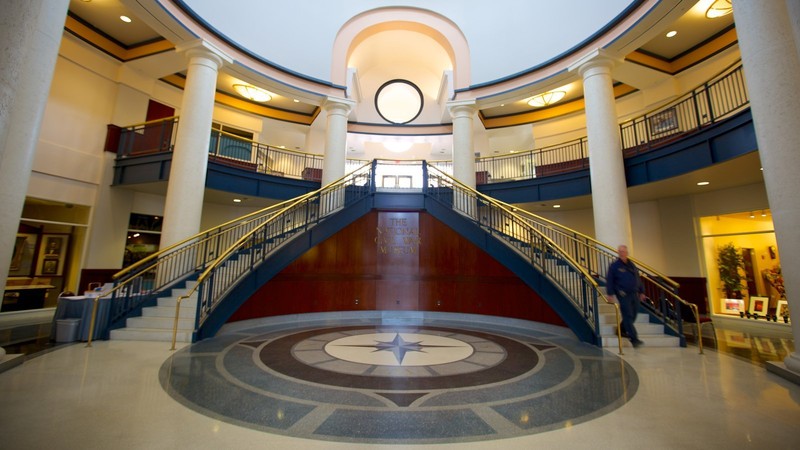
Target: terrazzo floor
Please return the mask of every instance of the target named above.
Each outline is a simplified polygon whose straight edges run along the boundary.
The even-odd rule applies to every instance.
[[[171,352],[165,343],[100,341],[90,348],[81,343],[60,346],[0,375],[0,446],[4,449],[53,448],[73,449],[100,448],[285,448],[322,449],[411,447],[422,448],[727,448],[791,449],[800,447],[800,388],[752,363],[711,350],[700,356],[696,347],[629,349],[624,356],[581,343],[562,328],[520,321],[476,322],[472,316],[457,316],[411,324],[337,317],[311,322],[249,321],[225,328],[217,337]]]

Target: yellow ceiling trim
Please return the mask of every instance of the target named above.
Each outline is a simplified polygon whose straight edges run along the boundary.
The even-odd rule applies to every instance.
[[[70,15],[66,16],[65,29],[74,35],[107,54],[119,60],[124,62],[174,49],[174,45],[165,39],[159,40],[129,48],[126,48],[115,42],[104,35],[82,23]]]
[[[585,103],[583,98],[574,100],[543,109],[533,110],[528,112],[505,116],[500,117],[486,118],[480,115],[481,120],[486,129],[499,128],[527,124],[555,118],[564,115],[582,111],[585,109]],[[635,91],[634,87],[624,84],[619,84],[614,86],[614,93],[615,97],[619,97]]]
[[[215,96],[215,102],[243,111],[264,117],[289,122],[305,125],[311,125],[321,110],[318,106],[312,115],[308,115],[277,109],[247,101],[223,92],[216,91]],[[185,88],[185,78],[181,76],[173,74],[161,78],[161,80],[181,89]]]
[[[669,61],[640,52],[638,50],[633,52],[626,56],[626,60],[672,75],[674,75],[722,51],[738,42],[738,37],[735,28],[732,28],[696,49],[676,59]]]

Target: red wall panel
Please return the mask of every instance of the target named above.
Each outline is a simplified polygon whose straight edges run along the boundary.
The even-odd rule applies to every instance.
[[[373,211],[307,252],[258,290],[233,316],[230,321],[296,313],[359,310],[415,310],[483,314],[518,318],[561,325],[565,324],[540,297],[516,276],[486,253],[425,212]]]

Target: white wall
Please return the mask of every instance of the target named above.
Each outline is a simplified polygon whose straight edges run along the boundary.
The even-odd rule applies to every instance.
[[[588,37],[606,24],[630,4],[630,0],[575,0],[558,2],[547,0],[497,0],[490,2],[479,0],[407,0],[403,1],[369,0],[334,2],[315,0],[304,2],[302,9],[302,24],[298,24],[298,4],[291,2],[256,2],[241,0],[187,0],[187,5],[233,41],[276,64],[317,79],[331,81],[331,51],[336,35],[346,22],[362,12],[382,7],[408,6],[432,11],[444,15],[459,27],[469,43],[473,84],[488,82],[522,71],[542,63],[564,52]],[[298,32],[299,25],[306,31]]]

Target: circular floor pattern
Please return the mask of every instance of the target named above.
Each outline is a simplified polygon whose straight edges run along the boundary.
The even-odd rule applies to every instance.
[[[177,352],[162,367],[160,377],[165,390],[189,408],[224,421],[269,432],[319,440],[367,443],[427,443],[460,442],[521,436],[580,424],[620,407],[634,395],[639,383],[634,371],[619,357],[571,338],[537,329],[534,323],[530,329],[477,328],[461,322],[439,321],[416,326],[359,323],[301,329],[285,329],[286,325],[262,325],[208,339]]]

